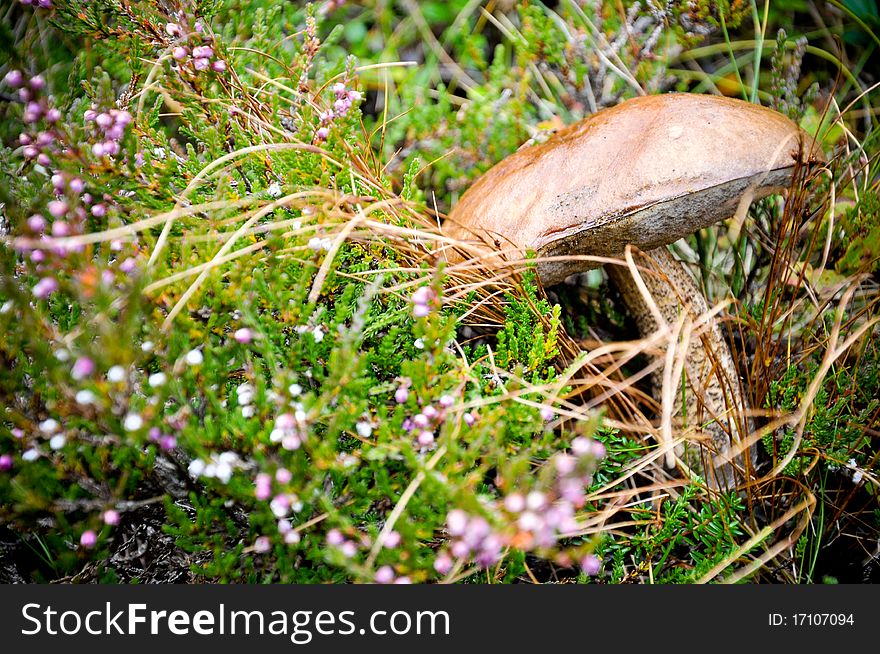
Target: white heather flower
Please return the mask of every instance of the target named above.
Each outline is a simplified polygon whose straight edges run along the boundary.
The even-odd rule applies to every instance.
[[[288,387],[288,391],[291,397],[297,397],[301,395],[303,389],[299,384],[293,383]]]
[[[225,484],[229,482],[231,478],[233,472],[233,468],[229,463],[220,461],[216,466],[215,475],[221,482]]]
[[[236,392],[239,405],[248,405],[253,401],[255,393],[255,388],[250,383],[244,382],[236,388]]]
[[[267,189],[267,192],[270,197],[276,198],[281,196],[282,192],[280,185],[276,182],[272,182]]]
[[[313,333],[313,337],[316,343],[320,343],[324,337],[324,331],[320,325],[314,328]]]
[[[364,438],[368,438],[372,433],[372,426],[368,422],[364,421],[357,422],[356,428],[358,435]]]
[[[11,300],[10,301],[6,301],[1,307],[0,305],[0,314],[5,314],[9,312],[12,308],[13,304]]]
[[[148,379],[148,384],[152,387],[159,387],[163,385],[167,382],[167,378],[165,374],[161,372],[151,374]]]
[[[135,413],[130,413],[125,416],[123,427],[128,431],[136,431],[140,429],[143,425],[143,419],[139,414]]]
[[[76,393],[75,399],[78,404],[83,405],[90,405],[95,404],[97,399],[95,395],[92,391],[88,390],[82,390]]]
[[[109,369],[107,373],[107,377],[108,381],[115,383],[122,382],[125,378],[125,369],[120,365],[115,365]]]
[[[284,539],[285,543],[291,545],[299,543],[301,539],[299,532],[292,530],[284,533]]]
[[[198,349],[193,349],[187,353],[185,358],[186,362],[190,365],[195,366],[199,365],[203,363],[203,356],[202,352]]]
[[[322,248],[322,239],[318,237],[314,237],[309,240],[308,245],[309,248],[315,251],[320,251]]]
[[[34,448],[26,451],[22,454],[22,460],[29,462],[36,460],[39,456],[40,452]]]
[[[52,450],[58,450],[62,448],[66,443],[66,437],[63,435],[57,435],[50,438],[49,445]]]
[[[46,434],[54,434],[59,428],[59,423],[55,420],[50,418],[43,421],[39,424],[40,431]]]
[[[200,459],[195,459],[190,462],[188,467],[188,471],[192,477],[198,477],[202,475],[205,470],[206,465],[205,462]]]
[[[54,354],[57,360],[61,362],[65,362],[70,359],[70,355],[69,351],[63,348],[59,348]]]
[[[252,418],[255,414],[255,407],[252,405],[246,405],[241,407],[241,413],[244,418]]]
[[[414,343],[414,347],[418,349],[424,349],[424,340],[421,338],[417,338]]]
[[[151,352],[154,348],[155,345],[154,342],[147,340],[149,341],[144,341],[141,345],[141,347],[142,351],[146,353]]]

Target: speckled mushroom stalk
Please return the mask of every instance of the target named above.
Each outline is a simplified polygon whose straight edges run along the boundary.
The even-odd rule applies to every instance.
[[[579,255],[622,258],[629,243],[646,252],[636,262],[664,274],[640,274],[664,320],[675,325],[684,306],[695,316],[706,313],[707,302],[689,273],[666,251],[665,246],[702,228],[736,215],[739,206],[789,187],[796,166],[824,160],[816,143],[788,118],[767,108],[723,97],[682,94],[669,94],[632,99],[598,113],[557,133],[544,143],[517,151],[487,172],[465,193],[444,224],[444,233],[455,239],[481,242],[489,252],[505,251],[505,257],[518,257],[533,249],[540,258]],[[720,462],[743,430],[728,419],[746,407],[731,353],[717,325],[711,325],[701,339],[693,339],[683,365],[690,388],[683,412],[679,390],[671,411],[690,427],[707,424],[712,465],[697,467],[713,486],[728,485],[734,477],[731,466]],[[627,268],[609,265],[609,272],[644,336],[657,331],[657,318]],[[573,258],[539,262],[536,269],[545,287],[597,265]],[[655,374],[655,393],[661,387]]]

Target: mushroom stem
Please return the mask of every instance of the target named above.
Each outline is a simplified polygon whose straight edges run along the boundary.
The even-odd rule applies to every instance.
[[[676,452],[686,465],[702,473],[711,487],[732,488],[737,480],[747,478],[755,460],[754,447],[750,451],[749,462],[745,464],[741,455],[730,456],[731,450],[736,453],[741,440],[751,431],[747,411],[747,406],[730,349],[716,321],[710,318],[698,337],[684,338],[686,352],[666,357],[666,365],[651,376],[653,396],[664,408],[660,429],[660,440],[665,441],[672,421],[681,422],[677,433],[692,433],[700,447],[677,446]],[[689,271],[663,247],[634,254],[636,264],[647,271],[638,274],[644,285],[642,290],[628,266],[610,265],[605,269],[644,338],[666,326],[658,323],[659,317],[670,326],[694,323],[709,312],[708,303]],[[678,337],[670,336],[670,349],[682,345]],[[674,377],[670,374],[677,368],[683,372]],[[671,450],[666,463],[671,464]]]

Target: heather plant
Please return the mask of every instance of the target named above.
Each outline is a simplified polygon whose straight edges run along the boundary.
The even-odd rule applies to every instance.
[[[815,580],[799,568],[823,549],[830,523],[807,531],[817,505],[867,518],[852,521],[859,540],[876,531],[877,419],[876,284],[877,180],[873,133],[816,107],[834,94],[834,76],[819,68],[807,93],[801,81],[810,47],[779,32],[771,64],[746,71],[735,30],[748,29],[753,7],[743,2],[510,3],[436,2],[341,2],[52,0],[4,8],[0,163],[6,180],[0,187],[0,487],[4,580],[425,583],[563,580],[679,583],[763,575],[773,580]],[[731,329],[757,415],[762,477],[751,487],[720,493],[662,467],[642,381],[642,352],[602,347],[631,335],[631,326],[600,273],[558,289],[542,289],[530,264],[500,272],[478,261],[447,265],[438,222],[475,177],[527,141],[539,141],[560,127],[635,94],[699,89],[700,85],[771,96],[775,107],[806,125],[824,126],[823,145],[843,152],[821,180],[803,180],[797,193],[756,204],[739,234],[705,230],[678,246],[716,301],[734,289]],[[865,72],[854,67],[839,101],[858,107],[876,97],[862,91]]]

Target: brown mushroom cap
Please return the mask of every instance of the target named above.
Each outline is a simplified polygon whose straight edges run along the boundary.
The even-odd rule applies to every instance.
[[[620,257],[629,242],[646,251],[661,246],[735,214],[740,199],[750,191],[754,200],[787,187],[797,162],[822,161],[821,151],[812,138],[788,118],[772,110],[743,101],[715,96],[676,93],[636,98],[596,114],[559,132],[543,144],[521,149],[492,168],[464,194],[443,226],[444,234],[460,240],[481,240],[494,250],[535,250],[540,257],[581,254]],[[573,274],[595,266],[585,262],[539,262],[538,272],[545,284],[554,284]]]

